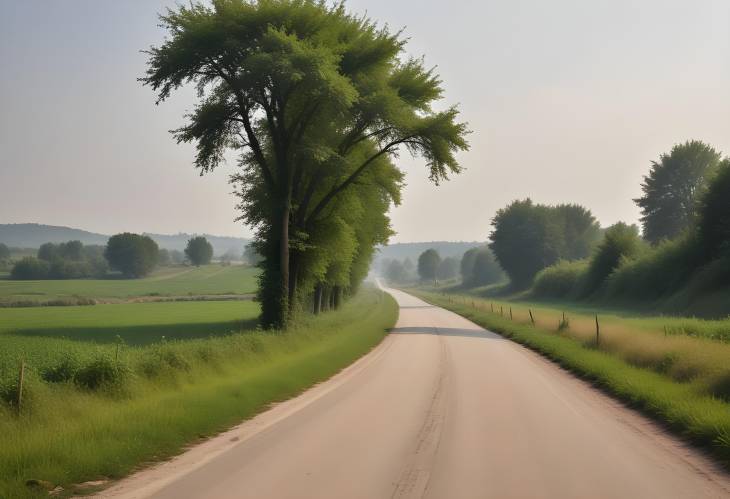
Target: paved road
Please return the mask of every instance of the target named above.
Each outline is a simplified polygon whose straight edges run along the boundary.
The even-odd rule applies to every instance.
[[[131,477],[108,491],[107,497],[204,498],[309,498],[326,499],[430,498],[441,499],[476,498],[677,498],[730,497],[730,482],[726,474],[643,418],[601,394],[535,354],[456,315],[398,291],[392,292],[402,309],[394,332],[372,353],[335,378],[168,463]]]

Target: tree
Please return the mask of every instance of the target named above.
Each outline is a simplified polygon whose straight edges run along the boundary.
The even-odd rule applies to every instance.
[[[445,257],[440,263],[437,270],[436,275],[438,279],[443,280],[447,280],[455,278],[459,272],[459,260],[453,257]]]
[[[437,273],[441,260],[440,256],[435,249],[428,249],[419,256],[417,268],[419,276],[422,280],[435,280],[437,276]]]
[[[529,198],[523,201],[515,201],[505,208],[499,210],[491,222],[494,229],[490,235],[490,247],[500,265],[509,276],[512,284],[516,288],[521,289],[529,286],[537,272],[559,260],[561,243],[558,226],[551,218],[548,207],[534,204]]]
[[[45,261],[50,262],[59,258],[58,246],[52,243],[48,242],[41,245],[37,253],[37,258]]]
[[[159,249],[156,243],[148,236],[130,233],[120,233],[109,238],[104,255],[112,269],[120,271],[125,276],[131,278],[137,278],[142,277],[150,273],[157,263]]]
[[[16,262],[11,271],[11,278],[15,280],[33,280],[48,279],[50,271],[50,265],[47,261],[32,257],[25,257],[17,262]]]
[[[197,266],[209,264],[213,255],[213,248],[210,242],[203,236],[198,236],[189,240],[184,251],[186,256],[193,265]]]
[[[263,258],[258,252],[254,243],[248,243],[244,249],[243,258],[246,263],[251,266],[257,266],[261,262]]]
[[[5,244],[1,243],[0,244],[0,262],[7,260],[9,260],[11,255],[10,249]]]
[[[439,78],[419,60],[400,58],[405,43],[400,33],[393,34],[364,17],[349,15],[342,4],[329,5],[315,0],[218,0],[211,7],[198,3],[170,10],[161,18],[170,35],[160,46],[149,49],[148,71],[142,82],[154,88],[161,102],[186,82],[197,85],[201,99],[186,125],[174,132],[179,142],[196,142],[196,163],[203,173],[215,169],[231,146],[240,153],[242,173],[233,177],[241,198],[242,220],[256,229],[257,249],[264,258],[259,294],[262,304],[262,324],[267,327],[285,327],[298,295],[299,276],[310,271],[301,268],[310,239],[335,211],[339,199],[364,179],[370,171],[385,171],[401,147],[426,159],[429,176],[436,183],[461,170],[453,154],[466,148],[466,125],[457,122],[456,108],[435,112],[431,106],[442,94]],[[369,180],[370,188],[376,188],[378,178]]]
[[[588,265],[585,286],[583,293],[590,294],[599,288],[608,277],[619,265],[625,259],[634,257],[640,252],[645,244],[639,236],[639,231],[637,226],[620,222],[607,229],[603,240],[598,246]]]
[[[634,200],[640,208],[642,215],[641,219],[644,238],[654,245],[664,239],[672,239],[694,225],[697,203],[701,197],[709,178],[716,169],[722,156],[710,146],[700,141],[693,140],[674,146],[669,154],[662,154],[658,162],[653,162],[648,176],[645,176],[642,185],[643,196]]]
[[[471,284],[476,256],[480,248],[471,248],[464,253],[460,262],[460,273],[463,285],[467,286]]]
[[[404,266],[403,262],[397,259],[392,259],[385,262],[385,269],[384,276],[389,283],[402,283],[407,281],[408,277],[406,270]]]
[[[164,249],[159,249],[158,256],[158,260],[157,264],[160,266],[166,266],[170,265],[171,261],[171,258],[169,250],[162,248]]]
[[[497,283],[504,279],[504,273],[494,257],[492,251],[487,248],[480,248],[475,255],[471,278],[469,281],[472,286],[482,286]]]
[[[698,228],[699,240],[707,259],[730,255],[730,158],[726,158],[718,168],[717,174],[709,184],[708,188],[701,201],[698,220]]]

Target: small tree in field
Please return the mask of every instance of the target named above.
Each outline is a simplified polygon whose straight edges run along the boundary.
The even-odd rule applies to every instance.
[[[205,237],[199,236],[189,240],[185,249],[185,254],[192,264],[197,266],[209,264],[211,261],[213,254],[213,248],[210,242]]]
[[[132,278],[138,278],[149,274],[156,265],[158,261],[159,249],[157,245],[150,237],[131,233],[122,233],[113,236],[109,239],[104,254],[111,268],[120,271],[124,276]]]
[[[419,277],[423,280],[436,280],[438,269],[441,262],[441,259],[438,253],[435,249],[428,249],[419,256],[418,263],[418,271]]]

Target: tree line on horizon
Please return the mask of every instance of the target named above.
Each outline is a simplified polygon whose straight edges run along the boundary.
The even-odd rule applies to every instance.
[[[60,243],[44,243],[38,250],[36,256],[26,256],[11,264],[10,277],[17,280],[76,279],[105,277],[110,270],[116,271],[126,278],[140,278],[147,275],[158,266],[188,263],[197,266],[209,264],[213,256],[213,246],[203,235],[189,239],[184,251],[160,249],[155,241],[149,236],[131,233],[120,233],[109,238],[107,245],[84,245],[77,240]],[[8,247],[0,243],[0,260],[9,262],[11,253]]]

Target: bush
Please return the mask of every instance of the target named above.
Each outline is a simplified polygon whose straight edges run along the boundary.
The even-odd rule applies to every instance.
[[[680,238],[672,241],[665,241],[656,246],[645,251],[636,258],[622,261],[617,269],[606,279],[605,288],[606,297],[619,300],[632,300],[637,299],[641,301],[653,300],[670,294],[680,289],[689,279],[700,264],[700,249],[694,236],[690,233]]]
[[[548,267],[537,274],[533,287],[531,292],[533,296],[540,298],[562,298],[577,297],[582,291],[588,267],[588,260],[570,261],[563,260],[552,266]]]
[[[586,295],[595,292],[604,282],[609,275],[619,266],[622,261],[635,257],[645,246],[639,235],[638,227],[620,222],[607,229],[603,240],[599,245],[590,260],[586,274],[585,285],[582,291]]]
[[[79,371],[81,365],[79,361],[75,356],[67,354],[59,363],[47,369],[41,373],[42,379],[47,382],[57,383],[73,381]]]
[[[74,381],[79,387],[91,390],[116,390],[122,388],[131,376],[131,371],[127,366],[120,362],[112,359],[106,356],[100,356],[81,366],[74,375]]]
[[[50,264],[47,262],[34,257],[24,257],[13,266],[11,273],[11,278],[17,280],[31,280],[48,279],[50,272]]]

